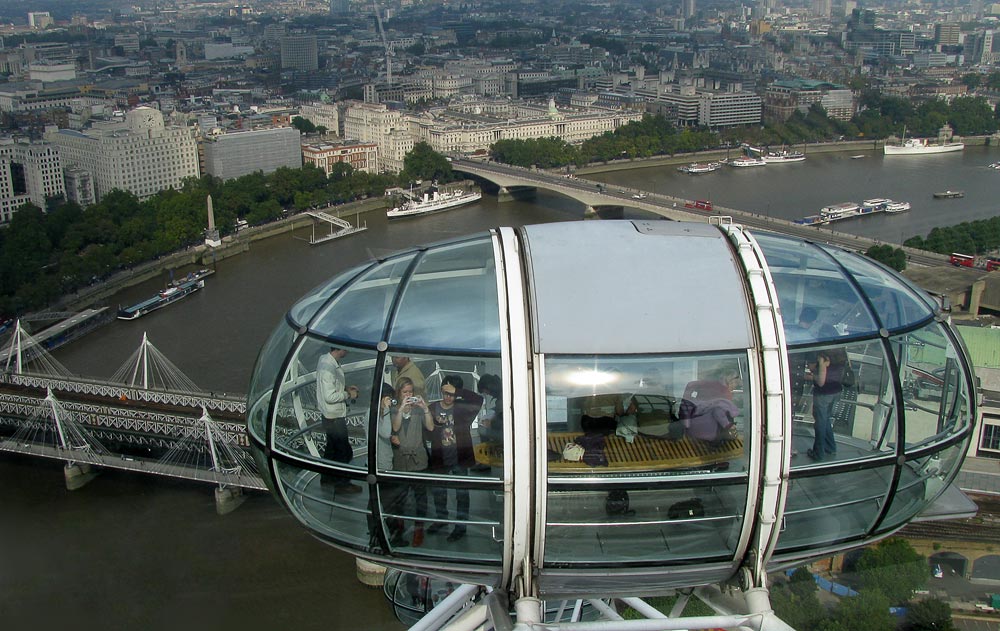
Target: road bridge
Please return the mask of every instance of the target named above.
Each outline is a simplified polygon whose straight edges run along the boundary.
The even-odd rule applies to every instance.
[[[750,228],[771,231],[835,245],[851,250],[863,252],[882,242],[865,237],[840,232],[828,226],[807,226],[738,209],[713,205],[712,210],[701,210],[687,207],[693,200],[617,186],[608,186],[581,178],[497,163],[453,157],[451,161],[453,169],[497,186],[501,196],[519,191],[543,188],[574,199],[585,205],[588,213],[598,213],[605,209],[635,208],[675,221],[708,221],[710,217],[730,216],[734,221]],[[932,266],[948,264],[948,256],[905,247],[910,264]]]

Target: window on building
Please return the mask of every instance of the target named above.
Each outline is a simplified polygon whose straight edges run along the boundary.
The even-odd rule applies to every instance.
[[[984,422],[980,446],[981,449],[1000,451],[1000,425],[994,424],[990,424],[986,418]],[[999,421],[1000,419],[994,419]]]

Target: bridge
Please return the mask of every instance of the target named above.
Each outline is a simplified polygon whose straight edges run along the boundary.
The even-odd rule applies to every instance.
[[[219,513],[229,512],[242,502],[242,489],[267,490],[248,449],[245,431],[246,401],[240,397],[201,391],[144,337],[139,348],[107,382],[73,376],[40,347],[40,342],[26,333],[18,321],[0,371],[0,451],[65,461],[66,488],[78,489],[95,477],[95,466],[216,484],[216,502]]]
[[[540,188],[555,192],[578,201],[586,207],[586,215],[593,216],[603,211],[628,207],[649,212],[669,220],[684,221],[708,221],[710,217],[729,216],[736,222],[748,227],[795,236],[813,241],[821,241],[852,250],[864,252],[880,242],[869,238],[836,231],[828,225],[820,226],[807,226],[742,210],[714,205],[711,211],[691,208],[696,201],[667,195],[599,183],[573,176],[479,160],[451,157],[452,169],[491,183],[498,187],[501,200],[508,196],[515,197],[520,193]],[[911,264],[934,266],[948,264],[948,256],[907,248],[907,253]]]

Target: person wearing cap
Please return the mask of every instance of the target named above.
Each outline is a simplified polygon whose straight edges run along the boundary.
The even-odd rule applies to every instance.
[[[316,371],[316,393],[319,410],[323,417],[322,426],[327,438],[323,456],[325,460],[342,463],[349,463],[353,457],[353,450],[350,444],[346,420],[349,400],[357,399],[360,390],[355,386],[347,386],[345,374],[339,362],[347,355],[347,350],[336,346],[331,346],[328,352],[323,354],[319,360]],[[335,491],[349,493],[359,493],[363,489],[342,478],[332,480]],[[330,477],[324,476],[320,481],[329,481]]]

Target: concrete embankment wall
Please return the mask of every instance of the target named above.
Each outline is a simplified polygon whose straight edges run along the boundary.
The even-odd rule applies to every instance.
[[[573,170],[578,175],[615,171],[717,160],[728,157],[736,157],[742,153],[737,146],[728,150],[716,150],[643,158],[615,160],[604,163],[587,165]],[[859,140],[796,145],[789,148],[797,151],[801,151],[807,155],[819,153],[881,151],[885,140]],[[969,136],[960,139],[969,146],[1000,145],[1000,133],[992,136]],[[565,172],[565,167],[550,170],[559,173]]]
[[[91,305],[102,303],[122,289],[162,276],[164,271],[193,265],[210,266],[216,262],[249,251],[252,242],[292,232],[309,226],[314,220],[305,214],[297,214],[290,217],[260,226],[251,227],[223,238],[222,246],[213,248],[200,244],[115,273],[106,281],[63,296],[52,306],[60,310],[76,311]],[[391,198],[379,197],[345,204],[323,211],[353,221],[355,217],[369,212],[383,210],[389,206]]]

